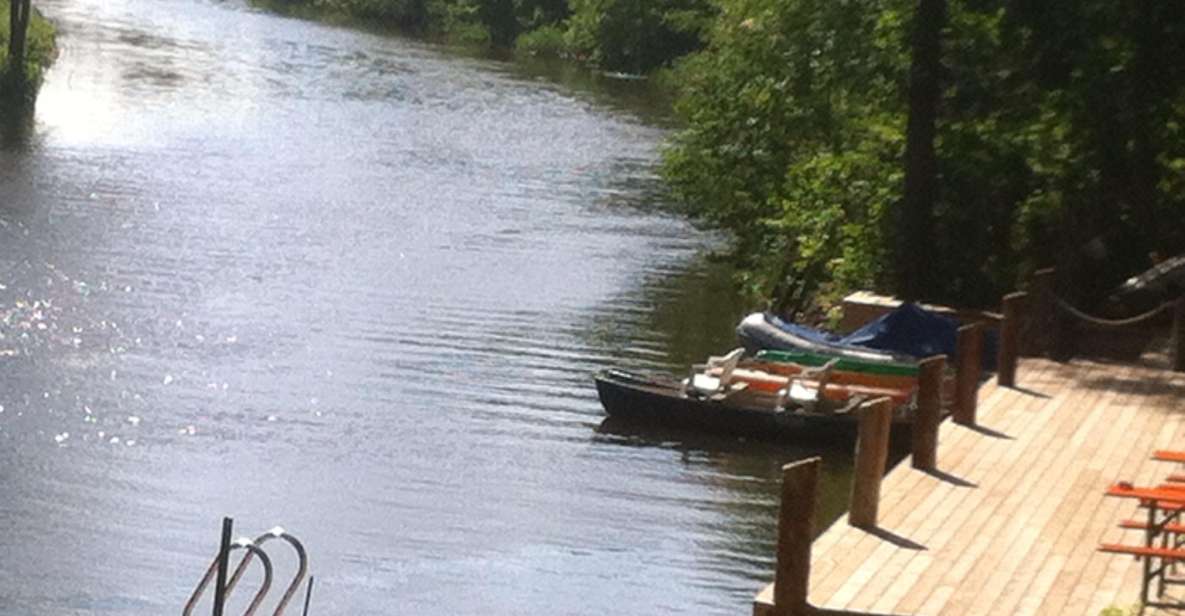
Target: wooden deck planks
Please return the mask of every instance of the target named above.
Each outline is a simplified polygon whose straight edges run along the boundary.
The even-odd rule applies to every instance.
[[[1101,581],[1107,565],[1122,565],[1133,560],[1125,557],[1115,558],[1097,551],[1097,544],[1106,538],[1116,538],[1118,520],[1134,507],[1133,503],[1099,496],[1106,486],[1120,479],[1138,479],[1138,469],[1147,466],[1153,442],[1156,413],[1147,408],[1146,388],[1137,388],[1135,394],[1114,408],[1119,414],[1138,415],[1146,420],[1136,430],[1114,431],[1110,436],[1124,454],[1117,463],[1106,466],[1098,460],[1087,460],[1086,465],[1099,474],[1098,488],[1087,494],[1087,502],[1094,504],[1092,516],[1084,516],[1073,525],[1078,535],[1062,546],[1066,561],[1038,610],[1039,613],[1069,613],[1074,609],[1086,609],[1081,598],[1084,592],[1094,592]],[[1132,602],[1138,601],[1138,590],[1131,595]],[[1077,590],[1078,599],[1072,601]],[[1094,540],[1082,540],[1091,536]]]
[[[1032,474],[1031,469],[1044,450],[1033,445],[1031,436],[1054,434],[1051,422],[1060,416],[1051,410],[1047,400],[1031,396],[1017,421],[1007,423],[1009,439],[980,436],[993,447],[985,465],[968,478],[978,486],[968,495],[968,502],[960,503],[959,508],[936,518],[942,529],[930,546],[932,563],[920,579],[900,581],[910,588],[894,610],[918,611],[926,601],[940,605],[954,592],[954,588],[969,571],[977,555],[990,546],[986,539],[993,523],[1003,523],[1001,516],[1014,505],[1007,497],[1018,492],[1005,486],[1014,486]],[[963,545],[965,550],[943,551],[940,546]],[[1056,391],[1052,386],[1042,389],[1056,399]],[[930,592],[938,593],[932,600],[927,596]]]
[[[1050,466],[1068,453],[1063,441],[1068,440],[1067,428],[1080,425],[1074,414],[1057,412],[1069,400],[1061,391],[1051,391],[1051,403],[1040,408],[1037,413],[1048,418],[1044,426],[1036,422],[1022,427],[1013,442],[1000,445],[1016,459],[1009,473],[994,481],[991,475],[985,476],[976,493],[981,499],[972,507],[979,515],[980,523],[958,529],[952,539],[953,544],[963,546],[956,550],[939,551],[954,558],[935,586],[930,597],[926,597],[926,583],[917,583],[914,592],[917,598],[925,598],[920,608],[913,608],[917,603],[902,602],[901,610],[919,609],[921,613],[939,613],[952,602],[957,605],[966,599],[967,591],[959,595],[959,588],[983,587],[992,572],[991,567],[1007,547],[1011,529],[1022,529],[1026,513],[1035,506],[1033,488]]]
[[[842,517],[813,544],[810,602],[821,608],[895,614],[984,613],[1013,614],[1096,614],[1106,606],[1128,607],[1138,601],[1141,563],[1127,557],[1098,553],[1100,540],[1138,542],[1138,532],[1116,528],[1118,521],[1133,514],[1135,503],[1102,496],[1106,486],[1120,479],[1153,484],[1178,467],[1149,458],[1154,448],[1185,449],[1185,426],[1180,391],[1185,379],[1162,370],[1084,362],[1067,365],[1029,359],[1020,367],[1017,390],[987,384],[981,389],[980,423],[992,431],[976,430],[945,422],[939,433],[938,475],[914,471],[907,460],[889,473],[882,488],[881,533],[852,529]]]
[[[1102,469],[1122,465],[1126,456],[1137,453],[1134,448],[1120,446],[1120,439],[1110,439],[1106,445],[1093,456],[1090,464],[1080,465],[1069,497],[1063,499],[1053,516],[1041,530],[1033,551],[1013,575],[1002,594],[1007,600],[1000,605],[1002,609],[1012,608],[1017,613],[1035,613],[1041,602],[1033,599],[1045,595],[1066,562],[1065,553],[1075,543],[1080,541],[1087,520],[1081,512],[1093,503],[1092,489],[1107,479]],[[1109,412],[1107,416],[1112,423],[1110,429],[1121,434],[1139,428],[1130,423],[1138,414]],[[1100,511],[1096,516],[1108,523],[1107,514]],[[1121,395],[1131,396],[1130,390]],[[1095,468],[1096,461],[1101,468]]]
[[[1075,464],[1065,470],[1062,480],[1068,489],[1057,498],[1047,500],[1055,509],[1040,525],[1034,524],[1026,530],[1026,540],[1017,544],[1010,560],[1011,577],[1003,587],[994,588],[1000,598],[999,609],[1011,609],[1022,602],[1030,583],[1043,569],[1052,552],[1052,562],[1060,563],[1064,549],[1081,540],[1081,527],[1074,522],[1085,519],[1081,512],[1094,500],[1092,489],[1106,480],[1102,473],[1083,464]],[[1115,461],[1112,457],[1116,450],[1131,452],[1131,448],[1118,448],[1116,440],[1104,441],[1104,437],[1110,432],[1140,431],[1141,426],[1128,423],[1138,414],[1125,414],[1116,418],[1112,412],[1098,414],[1103,421],[1088,434],[1090,439],[1098,438],[1106,445],[1092,453],[1076,451],[1075,458],[1079,460],[1085,457],[1102,462]],[[1104,411],[1108,409],[1107,402],[1115,402],[1111,399],[1098,402],[1097,408]],[[1043,583],[1051,583],[1051,572],[1045,572]],[[1078,441],[1077,446],[1081,447],[1084,443]],[[1063,552],[1057,549],[1061,544]]]
[[[940,441],[939,470],[967,482],[965,475],[978,475],[977,469],[982,467],[983,471],[1001,460],[989,454],[993,443],[974,431],[959,427],[944,426],[944,433]],[[913,518],[901,527],[918,529],[907,538],[923,546],[931,540],[933,534],[943,530],[941,511],[951,508],[952,503],[965,497],[970,491],[969,487],[920,473],[914,473],[925,477],[923,481],[931,487],[931,493],[925,505],[915,509]],[[882,541],[879,549],[895,552],[895,565],[890,572],[905,568],[912,559],[920,557],[924,559],[928,556],[927,551],[911,550],[899,550],[891,543]],[[1013,398],[1005,397],[1002,402],[1019,411],[1014,413],[1016,422],[1026,421],[1027,410],[1016,404]],[[900,588],[894,584],[895,580],[878,578],[878,585],[887,584],[893,588]],[[867,600],[858,600],[848,603],[851,608],[863,607]],[[860,590],[862,595],[877,595],[881,593]],[[1000,424],[1006,430],[1013,430],[1012,424]],[[941,449],[959,455],[941,455]],[[964,463],[975,466],[969,468]],[[1010,391],[1009,396],[1016,395]]]
[[[884,501],[881,527],[892,532],[897,528],[915,528],[933,518],[934,511],[941,506],[951,484],[935,476],[922,472],[913,471],[906,473],[891,473],[882,488]],[[816,543],[816,553],[832,547],[838,558],[826,562],[822,568],[813,569],[811,595],[814,601],[828,603],[832,595],[847,583],[853,570],[862,566],[869,551],[877,548],[892,549],[894,545],[872,534],[846,527],[846,519],[840,518],[832,530],[842,529],[836,536],[844,538],[832,546],[828,544],[826,535]],[[963,460],[982,461],[981,450],[988,446],[974,438],[975,432],[964,428],[952,434],[947,421],[940,432],[940,447],[939,469],[945,469],[948,464],[956,465]],[[991,408],[1011,403],[1010,392],[989,386],[997,391],[987,397]],[[940,455],[943,450],[950,452],[949,458]]]
[[[1120,592],[1125,570],[1138,563],[1129,558],[1112,558],[1097,551],[1089,557],[1081,580],[1073,589],[1065,610],[1087,610],[1095,597]],[[1179,418],[1173,414],[1164,412],[1164,407],[1157,403],[1154,397],[1145,395],[1141,399],[1149,404],[1143,414],[1151,416],[1160,422],[1159,430],[1155,425],[1146,430],[1148,436],[1154,437],[1147,446],[1157,448],[1172,441],[1179,428]],[[1146,452],[1139,448],[1133,448],[1138,455],[1126,468],[1136,469],[1130,476],[1107,478],[1112,482],[1118,479],[1127,479],[1144,484],[1158,482],[1162,476],[1155,473],[1156,463]],[[1128,542],[1132,544],[1141,540],[1135,533],[1121,530],[1116,534],[1115,522],[1113,518],[1099,525],[1097,532],[1100,539],[1111,537],[1121,538],[1126,532]],[[1124,515],[1134,509],[1134,502],[1108,498],[1103,500],[1119,517],[1131,517]],[[1109,504],[1105,501],[1119,501]]]
[[[1057,415],[1065,417],[1049,442],[1035,447],[1046,449],[1048,464],[1027,470],[1033,480],[1013,513],[1004,517],[1003,527],[996,533],[991,549],[975,563],[972,574],[964,578],[950,602],[959,609],[966,605],[966,613],[982,613],[1014,601],[1004,592],[1016,572],[1026,561],[1034,558],[1044,531],[1051,535],[1057,531],[1046,525],[1062,502],[1072,495],[1082,495],[1092,484],[1081,485],[1075,480],[1083,471],[1074,461],[1083,459],[1081,448],[1088,439],[1101,439],[1115,426],[1108,421],[1107,405],[1116,392],[1094,392],[1086,398],[1080,398],[1074,392],[1066,396],[1066,411]],[[1083,400],[1081,409],[1074,408],[1079,399]]]
[[[908,584],[902,584],[899,578],[903,572],[911,567],[915,571],[923,567],[920,563],[930,564],[931,556],[928,549],[901,550],[886,541],[878,549],[890,551],[893,555],[876,579],[876,584],[859,589],[859,596],[847,602],[847,609],[886,611],[892,609],[908,590]],[[956,518],[961,514],[969,514],[975,508],[963,505],[976,494],[971,485],[962,485],[951,480],[936,480],[940,483],[934,490],[934,507],[923,512],[923,520],[909,539],[923,546],[927,546],[958,525]],[[959,457],[939,454],[939,469],[960,481],[975,483],[974,477],[997,470],[1006,462],[998,438],[985,436],[967,428],[952,426],[947,428],[948,434],[971,433],[974,444],[964,441],[964,447],[971,455]],[[1032,420],[1031,410],[1026,405],[1014,405],[1013,423],[1000,424],[1006,434],[1021,422]],[[916,578],[916,574],[903,578],[907,580]],[[943,514],[944,510],[952,513],[948,516]]]

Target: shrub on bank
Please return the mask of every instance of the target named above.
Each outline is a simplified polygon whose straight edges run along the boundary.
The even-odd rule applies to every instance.
[[[539,57],[563,57],[568,55],[568,46],[566,40],[565,30],[558,24],[544,25],[529,32],[521,34],[515,41],[515,49],[516,53]]]
[[[408,32],[461,45],[507,49],[533,56],[570,57],[589,62],[606,71],[642,74],[670,65],[676,59],[703,46],[703,37],[719,10],[714,0],[249,0],[254,4],[289,15],[341,22],[359,21],[369,25],[392,26]]]

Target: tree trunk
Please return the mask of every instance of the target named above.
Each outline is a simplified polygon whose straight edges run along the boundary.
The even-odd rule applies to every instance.
[[[30,19],[31,7],[31,0],[10,0],[10,30],[9,53],[9,70],[20,76],[25,74],[27,31]]]
[[[1144,246],[1155,246],[1164,233],[1157,233],[1159,196],[1157,187],[1160,181],[1160,172],[1157,147],[1153,137],[1156,119],[1165,117],[1157,109],[1173,98],[1172,80],[1159,77],[1160,63],[1170,56],[1166,53],[1170,48],[1158,18],[1156,3],[1139,2],[1134,5],[1135,18],[1133,42],[1134,47],[1130,83],[1132,104],[1143,111],[1132,114],[1131,137],[1132,151],[1127,195],[1139,232],[1145,236]]]
[[[17,64],[16,59],[23,56],[21,46],[18,46],[18,34],[20,23],[21,7],[24,0],[10,0],[8,66],[14,66]]]
[[[936,116],[940,96],[941,34],[946,18],[946,0],[919,0],[914,19],[911,46],[912,54],[909,93],[909,114],[907,128],[905,183],[901,215],[901,232],[897,240],[899,289],[905,300],[919,299],[935,290],[934,262],[933,210],[937,195],[937,164],[935,148]]]

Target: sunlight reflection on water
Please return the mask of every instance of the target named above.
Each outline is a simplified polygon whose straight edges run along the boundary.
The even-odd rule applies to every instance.
[[[316,613],[542,613],[565,601],[565,614],[737,613],[770,573],[779,464],[825,445],[801,449],[606,426],[589,375],[613,362],[641,369],[671,369],[727,347],[738,310],[726,284],[728,272],[700,258],[718,241],[656,209],[656,148],[665,133],[594,90],[545,84],[507,64],[450,55],[419,43],[280,18],[231,2],[175,0],[45,0],[38,5],[62,25],[62,56],[50,73],[37,109],[36,135],[25,149],[0,155],[0,487],[0,603],[19,614],[157,614],[176,611],[209,559],[221,515],[234,515],[245,533],[282,523],[306,540],[319,578]],[[842,493],[847,463],[841,455],[827,472]]]

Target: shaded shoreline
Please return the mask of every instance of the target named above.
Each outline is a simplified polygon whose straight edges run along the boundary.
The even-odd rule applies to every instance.
[[[10,4],[0,5],[0,100],[6,108],[14,111],[10,114],[0,114],[0,120],[3,124],[3,135],[6,141],[10,124],[23,124],[27,115],[31,115],[33,105],[45,71],[51,66],[57,55],[56,28],[36,7],[32,8],[27,34],[24,71],[13,71],[8,65],[8,45],[10,37]]]

